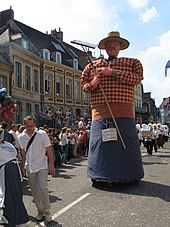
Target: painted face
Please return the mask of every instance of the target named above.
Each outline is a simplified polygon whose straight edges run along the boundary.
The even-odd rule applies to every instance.
[[[120,41],[115,39],[116,40],[110,40],[105,43],[105,49],[108,55],[111,56],[117,56],[119,53],[121,46],[121,45]]]

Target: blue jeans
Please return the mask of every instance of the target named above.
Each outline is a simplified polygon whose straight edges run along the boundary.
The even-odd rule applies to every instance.
[[[67,163],[68,153],[68,144],[66,144],[62,146],[62,150],[63,154],[61,155],[63,156],[62,165],[63,163],[66,164]]]
[[[55,150],[55,159],[56,157],[55,162],[55,166],[58,166],[62,164],[61,155],[61,154],[59,150]]]

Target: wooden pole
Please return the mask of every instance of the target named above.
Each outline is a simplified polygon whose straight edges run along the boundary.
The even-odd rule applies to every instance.
[[[117,130],[119,136],[122,143],[124,149],[126,149],[126,147],[122,137],[119,129],[116,121],[112,111],[108,102],[107,98],[101,85],[102,84],[99,85],[103,95],[105,99],[107,105],[110,113],[111,115]]]

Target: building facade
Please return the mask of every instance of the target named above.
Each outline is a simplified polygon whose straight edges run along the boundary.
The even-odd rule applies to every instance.
[[[157,122],[157,109],[155,104],[155,100],[151,98],[151,92],[145,92],[147,93],[143,93],[142,102],[143,102],[142,107],[143,110],[142,121],[144,123]]]
[[[8,74],[8,81],[1,83],[1,87],[6,87],[14,97],[18,106],[18,111],[15,118],[16,123],[21,123],[23,118],[27,115],[34,115],[38,121],[42,116],[50,119],[59,115],[71,115],[79,117],[85,115],[91,117],[89,95],[83,92],[81,87],[80,80],[81,74],[83,69],[88,62],[87,53],[86,53],[63,41],[63,33],[59,27],[59,31],[53,30],[52,29],[51,34],[45,34],[30,27],[14,19],[14,12],[11,7],[10,9],[0,12],[0,44],[3,51],[9,58],[13,69]],[[141,83],[135,87],[134,112],[135,110],[136,121],[142,121],[143,110],[142,97],[142,83]],[[5,71],[2,71],[3,67],[1,70],[1,78],[6,75]],[[92,52],[88,52],[93,61]]]
[[[1,24],[0,33],[0,45],[2,46],[3,50],[9,57],[15,69],[11,75],[11,81],[4,81],[1,85],[1,87],[7,87],[9,91],[9,84],[11,84],[11,93],[14,97],[18,105],[18,110],[15,121],[19,124],[25,116],[31,114],[38,118],[39,114],[42,113],[49,116],[55,114],[68,114],[78,116],[86,115],[90,116],[89,100],[89,96],[81,90],[80,79],[82,68],[82,58],[84,58],[83,65],[87,64],[87,58],[83,51],[77,50],[74,52],[75,48],[69,45],[64,45],[64,42],[56,39],[55,34],[60,35],[60,39],[62,39],[62,32],[54,30],[51,35],[44,34],[29,27],[19,22],[14,20],[14,13],[12,9],[0,13]],[[5,72],[2,72],[1,78],[5,76]],[[79,64],[79,59],[81,60],[81,64]],[[3,69],[1,66],[1,72]]]
[[[162,124],[166,124],[170,126],[170,97],[166,97],[168,98],[163,98],[163,101],[160,106],[159,109],[161,117],[161,119],[160,119]]]
[[[4,53],[0,45],[0,88],[1,88],[5,87],[9,92],[10,94],[12,89],[11,86],[11,85],[13,70],[13,66],[12,62],[11,62],[9,57]]]

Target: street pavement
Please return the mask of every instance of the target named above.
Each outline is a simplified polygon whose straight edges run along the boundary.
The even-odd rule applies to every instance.
[[[90,179],[86,177],[87,163],[87,158],[85,157],[70,161],[70,163],[57,169],[56,172],[56,177],[49,176],[48,181],[50,195],[50,199],[52,207],[52,221],[48,224],[44,221],[40,222],[36,222],[35,217],[37,213],[35,205],[32,201],[31,193],[26,178],[23,183],[24,195],[24,202],[30,217],[29,227],[51,226],[60,227],[170,227],[170,141],[164,145],[164,148],[159,149],[157,153],[153,152],[153,156],[148,156],[145,148],[141,145],[141,151],[145,175],[138,185],[130,184],[110,184],[102,183],[97,186],[93,185]]]

